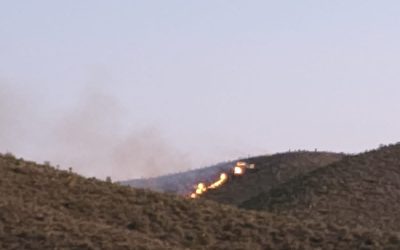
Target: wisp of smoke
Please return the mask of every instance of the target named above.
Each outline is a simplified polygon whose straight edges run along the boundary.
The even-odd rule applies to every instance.
[[[93,176],[103,179],[108,176],[115,180],[154,176],[171,172],[175,172],[190,168],[188,157],[177,150],[164,139],[160,130],[152,126],[144,127],[138,127],[134,125],[128,130],[125,125],[128,118],[115,98],[98,87],[90,86],[83,93],[78,103],[71,109],[60,115],[58,120],[52,121],[51,127],[41,128],[43,132],[36,129],[29,129],[28,125],[36,122],[43,117],[34,117],[33,106],[23,106],[12,93],[12,87],[1,84],[0,95],[0,149],[4,150],[8,148],[17,152],[26,152],[33,160],[46,159],[55,164],[60,164],[62,168],[72,167],[74,171],[89,177]],[[38,134],[45,138],[39,143],[34,139],[26,135],[31,133]],[[25,151],[19,149],[25,146]]]

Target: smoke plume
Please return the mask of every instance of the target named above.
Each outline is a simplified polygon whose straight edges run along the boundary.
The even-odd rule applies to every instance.
[[[130,114],[124,110],[114,97],[99,87],[89,86],[82,94],[77,103],[67,110],[60,110],[60,114],[50,122],[45,123],[40,119],[45,119],[43,115],[35,115],[40,108],[31,103],[27,105],[20,101],[14,93],[12,87],[3,83],[0,90],[0,150],[8,150],[26,154],[34,160],[47,160],[55,164],[60,164],[61,168],[67,168],[71,167],[74,171],[89,177],[94,176],[103,179],[109,175],[113,180],[120,180],[154,176],[183,170],[191,167],[187,156],[177,150],[167,142],[159,129],[153,126],[145,126],[127,122]],[[34,126],[34,124],[43,124],[47,127]]]

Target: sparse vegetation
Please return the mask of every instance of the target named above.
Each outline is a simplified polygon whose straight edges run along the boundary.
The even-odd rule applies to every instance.
[[[271,212],[245,210],[207,200],[192,200],[169,194],[162,194],[140,189],[135,189],[97,180],[93,178],[87,179],[69,171],[61,171],[49,166],[25,162],[18,165],[14,159],[0,156],[0,249],[223,249],[400,249],[400,237],[395,229],[367,227],[360,225],[344,224],[318,216],[302,218],[295,213],[279,213],[272,209]],[[350,163],[349,167],[354,167],[356,163],[374,162],[380,169],[398,160],[393,154],[396,150],[386,148],[368,155],[352,158],[346,158],[337,165]],[[331,210],[339,214],[338,210]]]
[[[206,199],[210,199],[222,203],[238,205],[262,192],[266,192],[278,185],[286,182],[298,176],[301,176],[315,170],[326,166],[334,162],[341,160],[344,156],[343,154],[330,153],[326,152],[310,152],[298,150],[290,153],[285,153],[268,156],[253,157],[245,160],[247,162],[256,166],[256,168],[247,170],[245,175],[236,177],[232,176],[228,182],[220,188],[205,193],[202,197]]]
[[[4,155],[5,158],[12,159],[16,159],[16,157],[14,156],[15,155],[10,152],[6,152]]]
[[[283,215],[288,215],[303,218],[310,218],[333,222],[353,227],[362,226],[369,228],[378,228],[384,230],[391,230],[400,231],[400,213],[398,209],[400,205],[400,145],[392,145],[390,146],[380,146],[379,150],[374,150],[355,156],[347,156],[342,160],[327,166],[297,177],[287,182],[283,183],[268,191],[264,192],[249,199],[241,204],[243,208],[263,210]]]

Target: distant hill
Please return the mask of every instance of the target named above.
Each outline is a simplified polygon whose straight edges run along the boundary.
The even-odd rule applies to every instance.
[[[343,154],[330,153],[324,152],[314,152],[298,151],[278,154],[239,159],[236,161],[224,162],[211,166],[203,168],[151,178],[134,179],[120,182],[121,184],[139,188],[149,189],[155,191],[172,193],[184,195],[190,194],[197,183],[202,182],[211,183],[218,179],[220,174],[223,172],[229,173],[235,165],[237,161],[243,161],[256,164],[256,169],[249,174],[243,179],[244,183],[240,182],[239,179],[231,180],[220,189],[207,193],[206,197],[210,199],[229,204],[238,204],[255,195],[254,192],[259,192],[267,190],[276,184],[287,180],[290,178],[329,164],[342,158]],[[235,193],[238,187],[240,194]]]
[[[113,249],[117,250],[124,249],[394,249],[400,249],[400,236],[394,231],[383,231],[375,228],[339,226],[333,221],[326,222],[319,217],[300,220],[289,215],[244,210],[206,200],[193,200],[174,195],[158,193],[85,178],[67,171],[60,171],[48,166],[26,161],[9,156],[0,156],[0,249]]]
[[[247,170],[244,175],[238,176],[231,176],[231,179],[224,185],[217,189],[210,190],[201,197],[204,198],[227,204],[238,205],[262,192],[266,192],[278,185],[286,182],[298,176],[301,176],[315,170],[326,166],[334,162],[341,160],[344,156],[343,154],[324,152],[314,152],[301,151],[295,152],[282,153],[269,156],[263,156],[246,159],[245,161],[250,164],[254,164],[256,168]]]
[[[230,169],[234,166],[236,162],[224,162],[211,166],[183,172],[179,173],[170,174],[157,177],[149,178],[144,178],[122,181],[118,182],[123,185],[126,185],[137,188],[142,188],[160,192],[175,193],[173,194],[187,195],[193,191],[193,186],[200,181],[211,182],[218,178],[220,173],[226,171]]]
[[[364,226],[370,228],[395,230],[400,232],[400,144],[385,147],[355,156],[347,156],[342,160],[327,166],[297,177],[279,185],[272,189],[257,195],[242,203],[241,208],[263,210],[286,216],[294,216],[298,218],[313,219],[338,223],[339,225],[354,226]]]

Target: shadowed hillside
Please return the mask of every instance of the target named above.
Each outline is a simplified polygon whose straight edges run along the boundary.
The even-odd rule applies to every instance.
[[[193,200],[171,195],[152,192],[81,177],[73,173],[55,170],[51,167],[16,159],[10,156],[0,158],[0,249],[216,249],[384,249],[398,249],[400,245],[399,234],[363,228],[351,228],[313,219],[300,221],[290,216],[283,216],[265,212],[248,211],[204,200]]]
[[[252,209],[264,210],[283,215],[292,215],[299,218],[306,218],[335,222],[342,225],[353,226],[362,226],[373,228],[400,230],[400,174],[400,144],[389,146],[355,156],[349,156],[340,161],[324,168],[319,169],[284,183],[269,191],[258,195],[242,203],[240,207]]]
[[[249,171],[244,179],[238,178],[230,179],[224,186],[217,190],[213,190],[206,194],[205,197],[220,202],[237,205],[262,191],[266,191],[277,184],[284,182],[291,178],[308,172],[329,164],[342,158],[344,154],[340,154],[321,152],[314,152],[298,151],[300,152],[285,153],[255,157],[238,160],[256,164],[256,169]],[[211,183],[218,179],[222,172],[230,173],[237,161],[218,163],[213,166],[172,174],[152,178],[148,178],[129,180],[120,182],[121,184],[139,188],[145,188],[155,191],[173,193],[183,195],[187,195],[193,192],[194,186],[200,182]]]
[[[246,162],[255,165],[255,169],[248,169],[243,176],[231,176],[231,179],[225,184],[218,189],[210,190],[201,197],[224,203],[238,205],[247,200],[260,193],[268,191],[272,188],[293,178],[304,174],[342,159],[343,155],[339,154],[322,152],[294,152],[290,153],[285,153],[268,156],[264,156],[247,159]]]
[[[224,162],[212,166],[188,171],[184,172],[165,175],[157,177],[136,179],[128,180],[119,182],[123,185],[126,185],[137,188],[143,188],[148,189],[159,192],[164,192],[185,195],[189,194],[193,190],[193,186],[200,180],[210,182],[214,180],[218,177],[220,173],[226,171],[234,166],[236,162]]]

